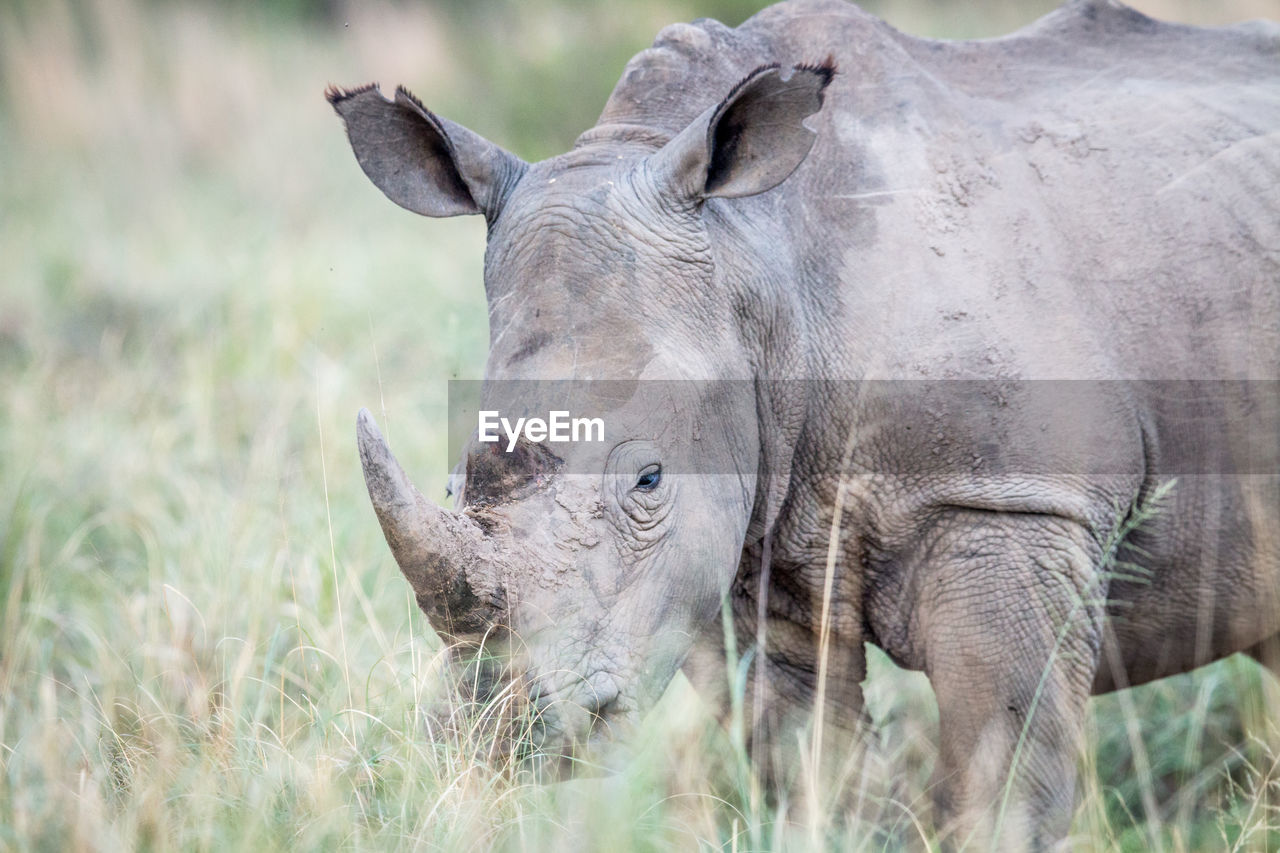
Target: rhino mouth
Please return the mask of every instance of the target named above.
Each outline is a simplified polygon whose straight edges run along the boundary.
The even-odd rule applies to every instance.
[[[452,708],[445,714],[455,732],[479,735],[479,751],[502,763],[513,761],[551,782],[592,769],[605,770],[617,764],[611,758],[639,718],[634,704],[625,697],[616,675],[601,669],[586,675],[570,670],[514,672],[510,659],[479,653],[472,646],[463,653],[455,647],[452,663],[457,669]]]
[[[609,718],[622,710],[621,693],[606,679],[588,679],[588,685],[578,690],[560,690],[546,689],[536,684],[530,689],[529,698],[536,713],[543,715],[554,715],[558,708],[569,707],[574,711],[584,713],[592,728],[599,724],[607,725]]]
[[[618,737],[615,728],[619,728],[633,716],[613,677],[602,672],[586,677],[575,675],[567,683],[555,684],[565,679],[539,679],[530,686],[528,694],[536,725],[537,746],[572,751],[576,746],[605,743]]]

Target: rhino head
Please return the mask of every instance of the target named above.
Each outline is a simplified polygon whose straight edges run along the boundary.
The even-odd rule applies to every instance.
[[[656,139],[641,132],[606,135],[546,162],[530,164],[428,110],[402,87],[389,100],[375,87],[326,93],[343,120],[358,162],[374,184],[399,205],[428,217],[483,213],[488,224],[485,278],[491,345],[485,373],[486,407],[516,417],[566,405],[512,387],[557,387],[544,380],[571,382],[582,408],[605,416],[606,441],[559,444],[472,441],[465,452],[456,510],[439,508],[415,490],[365,411],[358,418],[359,448],[369,493],[390,548],[434,628],[451,644],[497,647],[496,664],[475,680],[515,684],[538,714],[540,749],[565,756],[581,745],[616,735],[658,699],[702,632],[719,629],[719,609],[739,566],[744,543],[764,513],[758,475],[766,456],[754,385],[763,356],[755,315],[764,309],[752,283],[726,273],[708,221],[708,200],[761,194],[785,180],[807,156],[815,137],[801,122],[820,108],[831,68],[763,68],[754,72],[676,134]]]

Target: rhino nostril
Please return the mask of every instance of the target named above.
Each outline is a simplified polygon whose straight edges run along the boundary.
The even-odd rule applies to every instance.
[[[593,717],[600,717],[611,711],[617,703],[619,696],[615,689],[601,690],[588,687],[586,690],[556,689],[537,679],[526,679],[524,694],[531,706],[538,711],[542,712],[559,703],[569,703],[574,704]]]
[[[619,694],[615,689],[610,691],[594,693],[588,702],[584,706],[585,710],[592,716],[592,726],[600,722],[613,711],[615,710],[618,704]]]

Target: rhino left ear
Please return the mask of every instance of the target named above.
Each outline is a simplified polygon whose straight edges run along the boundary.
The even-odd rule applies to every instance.
[[[375,84],[349,91],[330,86],[325,96],[345,122],[349,140],[360,165],[372,182],[397,204],[419,214],[436,217],[483,213],[489,221],[495,220],[510,191],[528,166],[525,162],[464,127],[431,113],[405,88],[397,87],[394,99],[387,99]]]
[[[683,198],[698,201],[713,197],[732,198],[755,195],[775,187],[793,173],[811,150],[817,135],[802,124],[804,119],[821,109],[826,88],[835,75],[834,61],[830,59],[818,66],[799,65],[785,72],[778,64],[759,68],[739,83],[717,106],[706,111],[650,158],[650,168],[660,181]]]

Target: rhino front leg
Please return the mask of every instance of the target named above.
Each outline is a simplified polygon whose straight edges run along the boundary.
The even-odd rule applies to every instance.
[[[686,660],[683,671],[727,728],[741,726],[740,734],[763,792],[773,801],[787,801],[790,820],[806,823],[839,814],[848,803],[870,724],[863,705],[861,683],[865,673],[865,655],[859,631],[854,637],[834,636],[829,649],[821,740],[815,744],[815,707],[819,666],[815,634],[810,628],[771,616],[763,655],[754,628],[755,601],[736,601],[734,623],[736,656],[727,654],[723,625],[709,626]]]
[[[1050,848],[1068,832],[1072,811],[1079,740],[1101,645],[1100,601],[1103,597],[1099,546],[1081,525],[1059,517],[956,509],[939,516],[925,537],[910,575],[917,599],[914,619],[925,669],[936,692],[940,713],[941,763],[936,796],[939,823],[948,844],[955,848],[1017,850]]]

